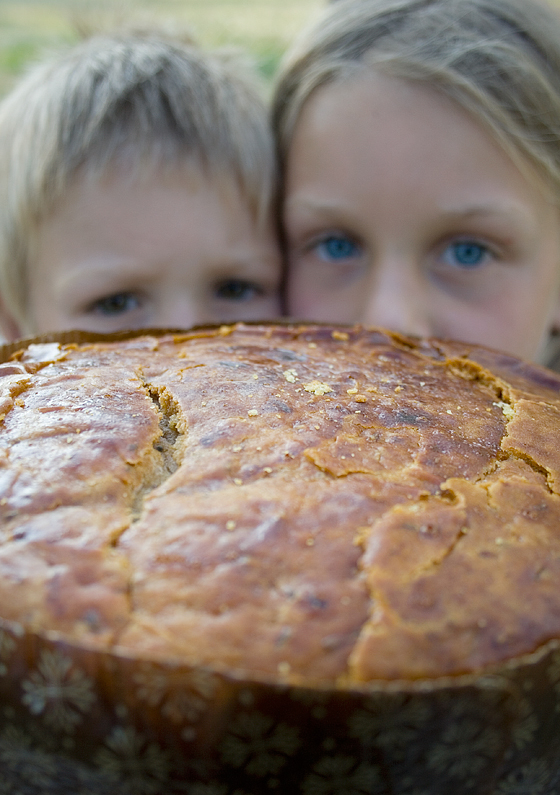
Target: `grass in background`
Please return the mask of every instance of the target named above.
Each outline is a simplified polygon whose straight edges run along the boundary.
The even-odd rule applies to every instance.
[[[293,37],[326,4],[327,0],[0,0],[0,96],[8,90],[30,61],[35,61],[48,51],[76,40],[76,19],[110,21],[122,15],[137,19],[151,19],[191,28],[199,43],[209,46],[235,45],[253,54],[261,73],[268,79],[272,75],[282,54]],[[560,7],[560,0],[549,0],[552,4]]]
[[[140,0],[125,2],[107,0],[97,3],[90,0],[0,0],[0,96],[10,88],[29,62],[35,61],[47,52],[77,40],[76,23],[97,24],[110,23],[124,17],[144,21],[154,20],[173,27],[177,23],[192,30],[197,40],[205,46],[232,45],[246,50],[253,55],[262,74],[268,78],[272,75],[281,56],[291,39],[324,5],[327,0]]]

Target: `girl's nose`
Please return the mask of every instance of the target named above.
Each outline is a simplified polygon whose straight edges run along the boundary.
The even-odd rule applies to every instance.
[[[377,325],[393,331],[420,336],[428,336],[432,333],[429,317],[429,305],[423,284],[411,268],[396,267],[388,263],[377,268],[372,276],[368,291],[364,293],[363,322],[369,325]]]

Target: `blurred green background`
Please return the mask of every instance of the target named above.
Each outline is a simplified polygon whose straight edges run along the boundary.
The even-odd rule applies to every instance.
[[[138,0],[134,2],[78,0],[0,0],[0,96],[7,91],[29,63],[60,46],[77,39],[77,29],[82,26],[88,27],[114,23],[123,18],[131,18],[141,23],[155,20],[173,28],[177,23],[191,29],[199,42],[209,46],[233,45],[241,47],[252,53],[260,70],[266,78],[270,77],[289,41],[324,5],[327,0]]]
[[[0,0],[0,96],[7,92],[27,65],[60,46],[76,40],[78,28],[111,24],[123,18],[129,18],[141,22],[157,21],[173,28],[177,23],[191,30],[202,45],[219,46],[229,44],[243,48],[253,55],[260,71],[267,79],[272,75],[283,52],[294,35],[325,6],[328,0]],[[549,1],[560,7],[560,0]]]

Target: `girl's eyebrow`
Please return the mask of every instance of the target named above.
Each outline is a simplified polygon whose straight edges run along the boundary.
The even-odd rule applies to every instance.
[[[459,206],[442,210],[441,216],[443,220],[451,223],[461,221],[489,221],[515,226],[520,232],[529,233],[534,227],[534,221],[539,219],[532,219],[522,207],[510,202],[503,203],[499,201],[482,204]]]
[[[498,200],[494,203],[460,206],[444,211],[445,215],[466,217],[475,216],[485,216],[489,215],[500,216],[507,218],[512,216],[521,217],[525,215],[522,209],[513,203],[501,204]]]
[[[509,224],[515,224],[522,228],[526,229],[530,226],[527,214],[521,207],[508,201],[502,203],[499,199],[494,202],[474,204],[457,205],[453,207],[441,208],[438,212],[440,219],[446,222],[455,222],[469,220],[484,220],[488,219]],[[338,218],[347,211],[350,216],[353,210],[352,206],[347,207],[345,201],[335,200],[331,201],[318,196],[308,195],[296,195],[286,199],[285,204],[286,210],[291,210],[295,207],[299,210],[305,210],[327,216],[336,214]]]

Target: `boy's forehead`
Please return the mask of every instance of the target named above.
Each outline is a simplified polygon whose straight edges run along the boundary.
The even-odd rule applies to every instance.
[[[95,163],[82,165],[68,180],[63,193],[37,216],[34,226],[38,226],[72,205],[72,196],[79,195],[82,203],[89,198],[98,213],[102,209],[101,194],[121,195],[123,203],[128,203],[131,197],[157,191],[164,193],[195,194],[211,190],[217,202],[225,206],[240,207],[249,212],[257,224],[265,227],[270,223],[272,208],[267,206],[270,214],[262,219],[255,205],[254,197],[250,195],[236,174],[223,168],[212,168],[193,155],[188,155],[175,159],[162,159],[157,154],[152,157],[140,157],[135,160],[118,158],[101,166]]]
[[[75,173],[66,189],[66,193],[72,185],[82,184],[110,189],[143,190],[157,184],[163,188],[169,186],[175,189],[180,185],[185,191],[196,192],[210,185],[224,202],[239,203],[248,208],[258,224],[266,225],[270,222],[273,210],[272,195],[275,186],[270,174],[260,174],[258,183],[248,184],[240,170],[233,167],[227,168],[224,164],[206,161],[203,157],[190,151],[177,152],[170,156],[156,149],[148,155],[141,153],[126,153],[104,164],[86,164]]]
[[[70,182],[70,186],[80,184],[110,189],[118,186],[124,189],[145,187],[157,183],[162,184],[176,184],[180,180],[186,189],[197,190],[203,184],[211,182],[217,186],[236,183],[234,175],[218,169],[212,169],[202,162],[201,158],[191,153],[178,154],[173,157],[165,156],[156,149],[149,153],[129,151],[124,151],[108,162],[102,163],[87,163],[77,171]]]
[[[92,245],[100,245],[110,237],[120,237],[127,249],[140,248],[143,242],[147,250],[157,251],[157,245],[167,245],[175,238],[188,237],[189,230],[193,239],[202,239],[207,225],[215,223],[222,236],[234,227],[231,220],[235,218],[239,227],[253,228],[255,224],[249,202],[232,175],[221,173],[210,173],[194,161],[179,163],[175,168],[151,166],[132,172],[121,167],[107,169],[101,173],[80,175],[70,184],[63,198],[41,224],[44,234],[66,225],[66,245],[71,233],[75,245],[79,246],[87,240]],[[124,234],[125,230],[132,232],[128,239]]]

